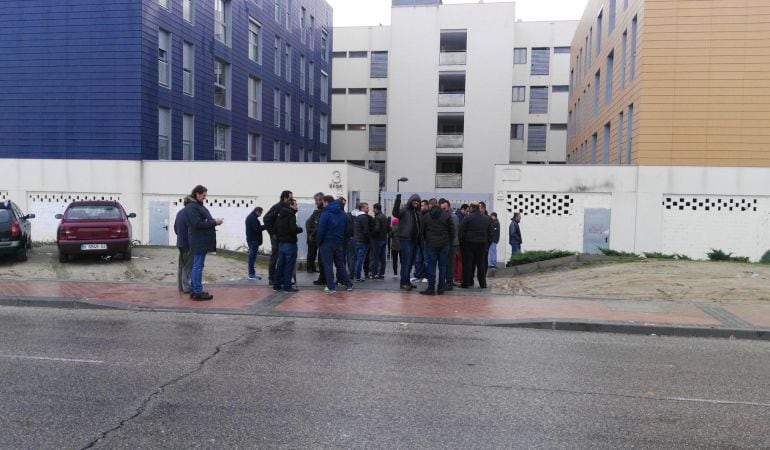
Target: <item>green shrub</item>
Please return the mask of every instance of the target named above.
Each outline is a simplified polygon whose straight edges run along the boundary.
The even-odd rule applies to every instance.
[[[653,259],[676,260],[683,260],[688,261],[693,260],[686,255],[674,253],[675,254],[666,254],[658,252],[645,252],[644,255],[646,258]]]
[[[509,266],[514,266],[532,263],[542,261],[560,258],[563,257],[572,256],[576,253],[572,252],[559,250],[551,250],[547,251],[527,251],[515,254],[511,258]]]
[[[762,264],[770,264],[770,250],[768,250],[761,258],[759,262]]]
[[[628,257],[639,258],[639,255],[635,253],[614,250],[607,248],[599,248],[599,249],[605,256],[624,257]]]
[[[732,262],[749,263],[749,257],[737,256],[732,256],[732,253],[726,253],[720,249],[713,249],[712,247],[711,252],[707,253],[709,260],[714,261],[725,261]]]

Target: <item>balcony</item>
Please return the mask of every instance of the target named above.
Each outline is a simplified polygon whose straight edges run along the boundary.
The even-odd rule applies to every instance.
[[[464,106],[465,102],[465,93],[439,93],[438,102],[438,107],[460,107]]]
[[[454,133],[452,134],[438,134],[437,137],[436,148],[464,148],[464,133]]]
[[[467,57],[467,53],[464,51],[460,52],[441,52],[440,55],[439,64],[443,66],[450,65],[466,65]]]
[[[440,39],[440,52],[439,65],[465,65],[467,54],[467,30],[441,30]]]
[[[436,174],[435,188],[449,188],[462,189],[462,173],[451,173],[449,174],[445,173],[443,174]]]

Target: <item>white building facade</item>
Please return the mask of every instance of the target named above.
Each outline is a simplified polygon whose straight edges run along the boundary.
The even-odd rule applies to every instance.
[[[514,3],[483,3],[443,5],[440,1],[393,0],[391,27],[339,27],[334,30],[334,52],[332,160],[350,162],[385,172],[382,178],[383,199],[397,190],[397,179],[408,178],[400,186],[403,191],[429,193],[450,198],[454,194],[488,199],[494,188],[494,164],[563,164],[566,159],[569,69],[569,46],[578,22],[516,22]]]

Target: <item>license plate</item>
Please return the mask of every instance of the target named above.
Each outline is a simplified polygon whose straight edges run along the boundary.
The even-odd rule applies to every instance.
[[[106,250],[108,245],[104,244],[82,244],[81,246],[81,250],[85,251],[90,250]]]

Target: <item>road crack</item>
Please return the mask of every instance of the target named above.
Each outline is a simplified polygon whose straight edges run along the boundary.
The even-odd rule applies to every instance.
[[[235,343],[243,339],[256,334],[262,332],[262,328],[255,328],[243,333],[232,339],[222,343],[218,344],[212,352],[198,362],[196,367],[189,371],[172,379],[158,387],[157,389],[145,398],[132,414],[122,420],[114,427],[101,433],[101,434],[80,449],[84,450],[93,448],[99,443],[107,438],[112,434],[119,431],[129,423],[144,414],[148,409],[151,403],[163,394],[165,390],[197,374],[202,371],[206,364],[222,352],[226,347]]]

